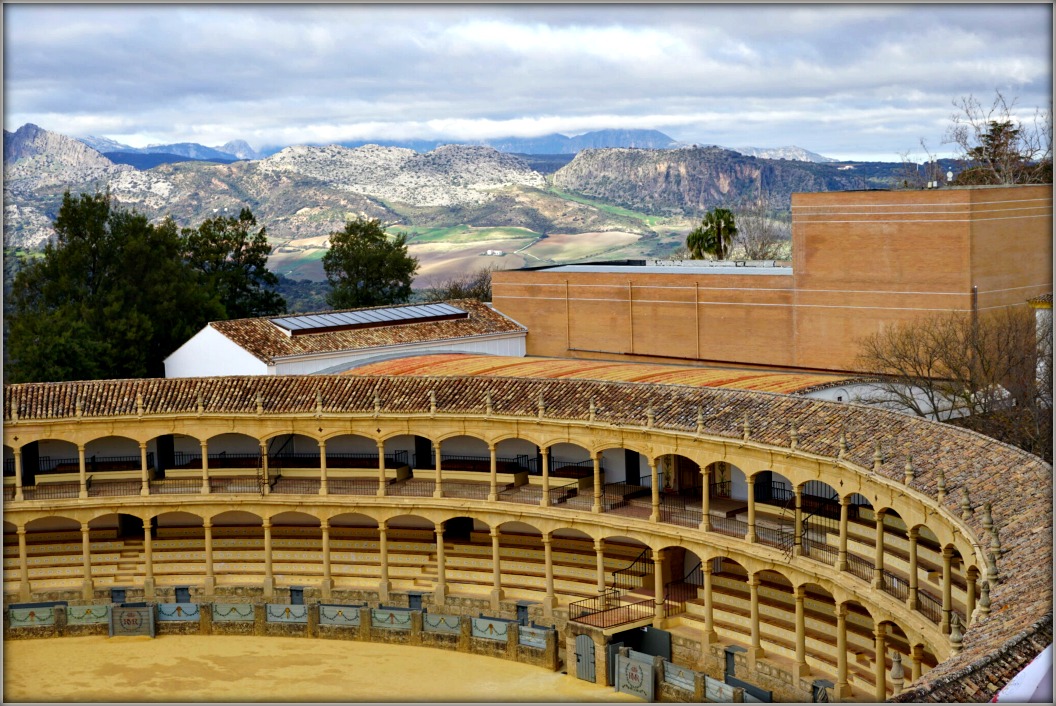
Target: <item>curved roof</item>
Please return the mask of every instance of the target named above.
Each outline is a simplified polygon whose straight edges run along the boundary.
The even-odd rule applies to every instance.
[[[569,379],[686,385],[692,387],[715,387],[794,394],[801,394],[853,380],[848,377],[820,374],[775,372],[756,370],[720,369],[670,365],[536,357],[511,357],[454,353],[415,356],[372,363],[342,373],[348,375],[448,376],[507,377],[537,379]]]

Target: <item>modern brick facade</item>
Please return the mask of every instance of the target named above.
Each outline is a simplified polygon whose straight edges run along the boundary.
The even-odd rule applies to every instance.
[[[580,266],[498,272],[493,275],[494,307],[528,328],[527,355],[718,363],[852,372],[859,339],[894,323],[944,311],[985,312],[1022,303],[1052,290],[1052,186],[1044,185],[909,191],[831,192],[793,195],[793,260],[791,268],[677,268]]]

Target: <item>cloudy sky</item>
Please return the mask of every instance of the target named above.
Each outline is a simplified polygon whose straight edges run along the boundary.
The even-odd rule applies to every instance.
[[[654,128],[687,143],[769,147],[795,145],[836,158],[893,161],[905,150],[921,156],[920,138],[941,155],[953,149],[941,141],[957,98],[972,94],[989,103],[997,90],[1017,99],[1025,118],[1037,107],[1052,108],[1052,10],[1049,4],[859,5],[338,5],[117,5],[45,6],[4,4],[4,127],[11,131],[28,122],[71,136],[101,135],[134,146],[188,141],[211,145],[242,138],[255,147],[365,139],[439,138],[452,140],[583,132],[607,128]]]

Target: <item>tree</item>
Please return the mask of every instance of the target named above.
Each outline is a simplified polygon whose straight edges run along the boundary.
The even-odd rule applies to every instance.
[[[951,123],[946,132],[944,142],[956,145],[968,167],[956,177],[955,184],[1003,184],[1052,183],[1052,126],[1051,113],[1036,109],[1030,122],[1021,121],[1015,111],[1015,99],[1010,101],[998,90],[989,109],[971,94],[953,103],[959,110],[951,116]]]
[[[344,230],[330,233],[330,248],[322,259],[324,270],[332,288],[327,301],[337,309],[402,303],[408,300],[412,292],[411,285],[419,266],[417,259],[408,254],[403,233],[390,240],[377,220],[365,220],[361,218],[346,223]]]
[[[24,266],[15,277],[9,337],[11,381],[43,381],[164,376],[164,359],[209,321],[222,317],[224,311],[215,294],[204,288],[198,274],[183,259],[184,244],[172,219],[153,226],[143,215],[114,208],[109,193],[72,197],[67,191],[55,222],[56,242],[47,244],[42,257]]]
[[[790,240],[791,234],[790,225],[775,218],[773,208],[769,199],[765,197],[753,201],[749,201],[738,207],[736,217],[737,227],[734,242],[743,251],[745,260],[772,260],[778,258],[782,248],[782,244]]]
[[[284,313],[286,306],[283,297],[275,291],[279,280],[267,267],[267,260],[270,250],[264,226],[251,235],[258,223],[249,208],[243,208],[238,217],[217,217],[208,219],[196,228],[182,230],[187,246],[189,264],[203,274],[207,288],[217,293],[226,313],[226,318],[246,318]]]
[[[701,224],[687,236],[686,244],[689,249],[693,259],[704,259],[706,255],[712,255],[718,260],[724,260],[728,254],[733,239],[738,233],[733,213],[729,209],[718,207],[706,212]]]
[[[500,268],[494,265],[485,265],[472,272],[450,277],[425,290],[425,297],[430,301],[441,301],[459,299],[475,299],[485,302],[491,301],[492,293],[491,287],[492,273]]]
[[[871,392],[857,401],[913,412],[918,416],[962,425],[1052,460],[1052,402],[1050,393],[1052,364],[1051,327],[1039,325],[1032,311],[1025,306],[1005,309],[978,316],[959,312],[922,318],[894,326],[861,340],[857,368],[878,375],[869,385]]]

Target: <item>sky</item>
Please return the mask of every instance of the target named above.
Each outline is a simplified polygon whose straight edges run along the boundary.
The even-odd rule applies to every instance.
[[[922,162],[921,138],[936,157],[954,154],[954,146],[942,142],[957,100],[973,95],[989,108],[997,90],[1016,102],[1017,117],[1031,120],[1035,109],[1052,110],[1052,6],[1045,4],[516,5],[490,4],[436,5],[195,5],[4,5],[4,129],[13,130],[28,122],[73,137],[102,136],[134,147],[192,141],[213,147],[240,138],[256,148],[359,140],[440,139],[455,141],[561,133],[569,136],[605,128],[657,129],[684,143],[764,147],[797,146],[838,159],[898,161],[903,153]]]

